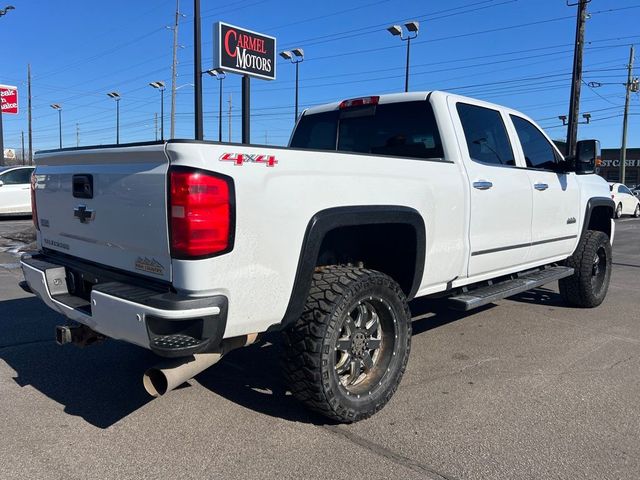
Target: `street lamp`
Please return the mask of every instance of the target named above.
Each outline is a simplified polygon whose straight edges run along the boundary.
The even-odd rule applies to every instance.
[[[407,32],[404,36],[401,25],[392,25],[386,29],[394,36],[400,36],[401,41],[407,41],[406,65],[405,84],[405,92],[409,92],[409,76],[410,54],[410,41],[418,36],[419,28],[419,22],[415,21],[404,23],[404,26]]]
[[[5,9],[0,9],[0,17],[4,16],[5,15],[11,10],[15,10],[15,7],[11,5],[9,5],[4,8]]]
[[[152,87],[160,90],[161,100],[161,109],[160,107],[161,113],[161,140],[164,141],[164,97],[165,83],[162,81],[155,81],[148,84]]]
[[[222,142],[222,121],[223,99],[223,81],[226,77],[225,72],[219,69],[211,69],[206,71],[207,74],[218,79],[219,83],[219,123],[218,127],[219,133],[219,142]]]
[[[119,144],[119,102],[121,98],[121,97],[119,93],[114,91],[115,92],[110,92],[106,94],[111,98],[115,100],[116,104],[116,144]]]
[[[280,52],[280,55],[283,59],[292,61],[291,63],[295,64],[296,73],[295,86],[295,111],[294,122],[296,122],[298,117],[298,104],[299,82],[299,65],[304,59],[304,52],[301,48],[296,48],[289,51],[284,51]]]
[[[59,104],[50,104],[51,108],[58,111],[59,121],[59,148],[62,149],[62,137],[61,120],[61,116],[62,106]]]

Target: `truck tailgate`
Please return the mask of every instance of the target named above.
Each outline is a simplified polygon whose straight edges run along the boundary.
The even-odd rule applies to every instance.
[[[100,264],[162,280],[172,280],[167,221],[167,172],[169,163],[164,151],[164,144],[51,152],[37,155],[35,194],[42,247]]]

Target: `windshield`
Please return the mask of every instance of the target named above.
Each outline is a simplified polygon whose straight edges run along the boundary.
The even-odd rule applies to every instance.
[[[291,148],[341,151],[416,158],[440,158],[444,156],[437,124],[430,104],[426,101],[412,101],[350,108],[341,110],[336,110],[303,116],[298,123],[290,144]]]

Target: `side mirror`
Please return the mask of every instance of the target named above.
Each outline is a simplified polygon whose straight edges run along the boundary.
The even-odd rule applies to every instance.
[[[0,181],[0,186],[1,188],[4,184],[4,183],[1,179]]]
[[[575,168],[575,172],[578,174],[591,174],[595,173],[596,167],[600,166],[601,162],[601,153],[600,142],[597,140],[583,140],[576,143],[576,155],[573,161]]]

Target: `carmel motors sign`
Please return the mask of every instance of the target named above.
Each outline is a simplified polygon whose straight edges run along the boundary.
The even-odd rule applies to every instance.
[[[275,56],[276,52],[276,38],[221,22],[217,22],[214,32],[214,68],[274,81],[276,74],[275,70],[276,66]]]

